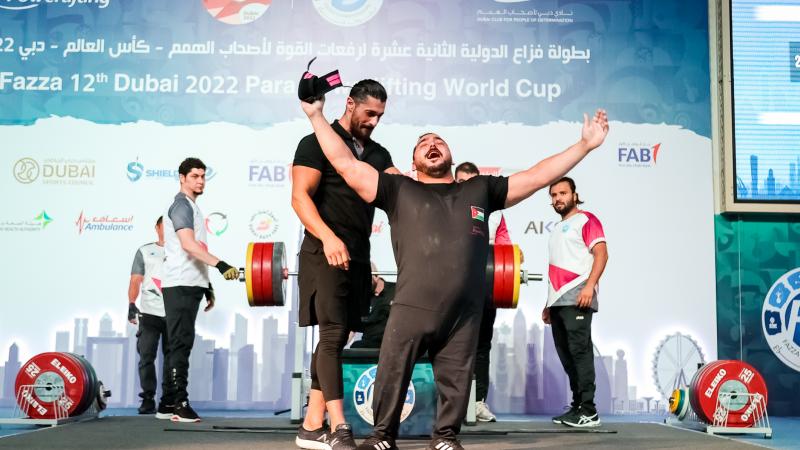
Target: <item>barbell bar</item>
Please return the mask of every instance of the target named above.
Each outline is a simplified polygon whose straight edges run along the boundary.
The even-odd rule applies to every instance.
[[[246,266],[240,269],[240,281],[246,284],[248,302],[250,306],[284,306],[286,295],[286,281],[289,277],[298,275],[297,271],[289,271],[286,265],[285,245],[281,242],[257,242],[248,244],[246,255]],[[526,284],[531,281],[542,281],[542,274],[531,273],[521,268],[521,253],[517,245],[493,245],[487,259],[487,288],[496,307],[501,308],[516,308],[521,284]],[[397,271],[373,271],[371,275],[382,276],[397,276]]]

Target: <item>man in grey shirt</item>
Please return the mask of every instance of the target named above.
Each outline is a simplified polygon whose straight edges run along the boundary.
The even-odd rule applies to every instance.
[[[159,217],[155,225],[158,241],[145,244],[137,249],[131,271],[128,293],[129,304],[128,319],[130,323],[140,326],[137,335],[137,350],[140,358],[138,367],[140,380],[142,401],[138,410],[138,414],[156,414],[155,399],[157,380],[155,364],[160,339],[162,346],[162,393],[161,404],[169,404],[173,402],[163,396],[168,392],[165,380],[167,374],[168,346],[164,304],[161,288],[161,274],[164,257],[163,217]],[[136,298],[140,298],[140,309],[136,305]]]
[[[205,311],[209,311],[214,305],[214,294],[209,279],[208,266],[215,266],[226,280],[238,279],[238,271],[208,251],[204,218],[196,202],[197,198],[204,193],[206,164],[196,158],[188,158],[179,165],[180,192],[175,196],[164,217],[165,256],[162,281],[167,327],[170,343],[168,368],[170,372],[170,397],[175,403],[159,410],[155,417],[176,422],[199,422],[200,418],[189,404],[188,393],[188,379],[189,359],[195,337],[195,322],[201,300],[205,296],[207,303]]]

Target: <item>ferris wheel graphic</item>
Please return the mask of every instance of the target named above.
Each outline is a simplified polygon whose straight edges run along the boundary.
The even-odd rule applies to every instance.
[[[696,341],[689,335],[678,332],[667,336],[659,343],[654,356],[653,365],[653,375],[657,388],[664,398],[668,398],[674,390],[688,386],[698,367],[706,362],[702,350]]]

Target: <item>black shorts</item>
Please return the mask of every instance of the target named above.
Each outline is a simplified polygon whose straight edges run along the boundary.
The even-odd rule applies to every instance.
[[[322,249],[316,249],[303,245],[299,255],[299,272],[298,276],[299,294],[299,325],[304,327],[321,324],[333,323],[347,326],[351,331],[363,331],[362,318],[368,316],[370,296],[372,291],[370,264],[350,260],[349,270],[342,270],[330,266]]]

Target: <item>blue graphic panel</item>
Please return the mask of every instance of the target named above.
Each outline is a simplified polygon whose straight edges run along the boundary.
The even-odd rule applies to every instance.
[[[296,83],[310,58],[320,57],[312,69],[321,74],[338,67],[346,84],[365,78],[375,78],[386,84],[393,106],[390,120],[398,124],[465,125],[504,121],[537,125],[563,119],[577,120],[583,112],[602,106],[613,112],[615,121],[676,124],[710,136],[707,13],[705,2],[605,1],[564,3],[558,1],[514,2],[478,0],[460,2],[316,1],[269,1],[232,2],[221,0],[167,2],[152,0],[53,1],[3,0],[0,4],[0,124],[30,124],[46,116],[70,116],[101,123],[119,123],[147,120],[173,125],[223,121],[259,127],[301,117],[296,98]]]
[[[800,202],[800,100],[800,42],[797,42],[800,31],[800,5],[795,1],[768,1],[732,0],[732,18],[733,87],[736,190],[737,201]]]

